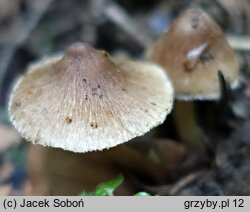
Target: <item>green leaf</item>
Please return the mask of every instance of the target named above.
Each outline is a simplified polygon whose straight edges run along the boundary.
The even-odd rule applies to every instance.
[[[151,196],[149,193],[145,192],[138,192],[138,193],[133,196]]]
[[[97,185],[96,190],[94,192],[90,192],[86,193],[84,192],[80,193],[80,196],[113,196],[114,191],[121,185],[124,180],[123,176],[121,175],[118,176],[118,177],[113,180],[109,181],[105,183],[100,183],[102,184]],[[134,195],[135,196],[152,196],[149,193],[145,192],[139,192]]]
[[[99,184],[94,192],[85,193],[85,192],[80,193],[80,196],[113,196],[114,191],[120,186],[124,179],[122,175],[119,175],[118,177],[113,180],[109,181],[105,183]]]

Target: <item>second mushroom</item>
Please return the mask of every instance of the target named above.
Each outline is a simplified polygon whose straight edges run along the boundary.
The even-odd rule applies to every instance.
[[[147,56],[150,60],[163,66],[166,70],[172,80],[175,91],[175,96],[176,100],[174,113],[176,125],[180,138],[188,145],[199,150],[204,150],[204,144],[207,139],[203,132],[198,126],[194,111],[193,100],[217,100],[220,96],[220,86],[218,72],[221,72],[232,87],[236,87],[238,83],[239,69],[239,63],[236,55],[231,48],[225,38],[224,34],[220,28],[202,9],[192,8],[185,11],[173,22],[169,28],[154,44],[147,52]]]

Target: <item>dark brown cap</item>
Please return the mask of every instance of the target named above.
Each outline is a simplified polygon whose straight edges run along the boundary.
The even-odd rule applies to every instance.
[[[232,87],[236,86],[238,80],[239,68],[239,64],[236,56],[226,40],[224,34],[220,28],[206,13],[199,9],[188,9],[181,14],[173,23],[170,27],[153,46],[147,53],[147,57],[151,60],[163,66],[167,71],[171,79],[174,86],[176,98],[185,100],[192,99],[211,99],[218,98],[220,93],[218,75],[218,71],[221,71]]]

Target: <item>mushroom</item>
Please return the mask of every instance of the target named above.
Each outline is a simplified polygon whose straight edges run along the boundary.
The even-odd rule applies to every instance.
[[[136,179],[144,182],[149,182],[152,184],[163,184],[169,177],[169,167],[164,166],[161,164],[150,159],[148,155],[136,150],[125,143],[113,148],[99,152],[76,153],[56,148],[50,148],[39,145],[30,145],[28,149],[27,170],[31,186],[31,193],[28,195],[77,195],[84,190],[86,192],[93,191],[98,184],[114,178],[122,172],[125,176],[132,175],[133,177],[132,182]],[[128,189],[135,186],[126,185],[127,190]],[[125,178],[130,182],[130,179]]]
[[[147,52],[147,56],[150,60],[163,66],[167,71],[175,89],[175,97],[177,100],[175,106],[175,119],[180,136],[182,140],[186,140],[189,144],[194,142],[196,146],[199,139],[204,139],[203,134],[197,125],[194,115],[193,100],[215,100],[219,98],[220,94],[220,87],[218,75],[218,71],[221,71],[232,88],[236,87],[238,83],[239,67],[239,63],[235,54],[229,45],[220,27],[204,12],[200,9],[192,8],[185,11],[175,20],[169,28],[153,45]]]
[[[9,109],[11,120],[21,135],[31,142],[47,146],[56,147],[75,152],[85,152],[109,148],[128,141],[135,137],[143,135],[152,128],[162,123],[172,108],[173,96],[173,90],[171,84],[162,68],[156,65],[146,62],[133,61],[123,58],[112,57],[105,51],[96,50],[87,44],[81,43],[75,43],[66,51],[64,55],[44,60],[30,67],[27,72],[19,79],[14,88],[10,98]]]

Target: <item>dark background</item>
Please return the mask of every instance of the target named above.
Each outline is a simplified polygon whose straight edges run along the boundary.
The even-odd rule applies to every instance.
[[[26,69],[29,64],[46,56],[62,52],[71,44],[77,41],[87,42],[99,49],[104,49],[113,54],[125,55],[137,59],[142,59],[145,51],[150,45],[169,25],[176,16],[187,7],[198,7],[204,9],[221,27],[226,34],[232,34],[239,37],[250,35],[250,0],[154,0],[47,0],[0,0],[0,172],[0,195],[41,194],[77,194],[83,190],[92,191],[98,183],[111,179],[121,172],[125,177],[125,181],[117,194],[122,195],[130,195],[138,191],[147,191],[153,194],[164,195],[250,195],[250,141],[249,104],[250,90],[249,86],[250,66],[250,50],[237,51],[241,59],[241,76],[244,83],[239,89],[232,91],[229,99],[222,99],[218,102],[210,102],[196,103],[197,114],[215,114],[213,120],[207,115],[200,117],[201,126],[206,130],[213,144],[211,152],[205,157],[185,147],[178,138],[170,115],[164,124],[142,137],[135,140],[130,146],[134,154],[138,155],[138,161],[142,160],[140,164],[147,163],[149,159],[158,168],[140,169],[118,158],[127,156],[122,150],[111,150],[83,155],[50,150],[40,147],[29,147],[28,142],[24,142],[10,124],[7,111],[8,97],[14,82]],[[145,145],[139,145],[140,141],[144,141]]]

